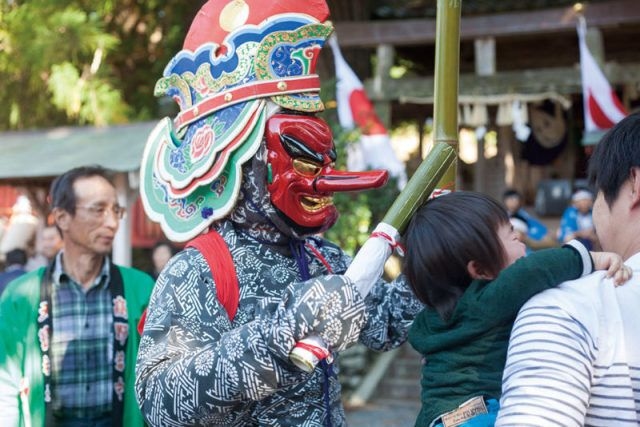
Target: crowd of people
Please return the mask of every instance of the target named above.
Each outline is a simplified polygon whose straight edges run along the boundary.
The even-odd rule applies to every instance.
[[[518,234],[519,239],[525,244],[527,253],[540,249],[556,247],[575,239],[579,240],[590,250],[596,250],[600,248],[592,217],[592,210],[594,199],[593,191],[589,188],[577,187],[572,194],[569,202],[561,216],[559,226],[555,232],[548,227],[540,220],[526,210],[523,205],[523,196],[516,189],[508,189],[503,194],[503,204],[507,211],[511,223]]]
[[[417,426],[636,426],[640,421],[640,323],[636,315],[640,294],[640,114],[630,114],[603,137],[590,159],[589,176],[594,191],[577,190],[556,236],[523,209],[521,194],[509,190],[502,203],[480,193],[459,191],[439,194],[418,207],[401,242],[396,230],[383,223],[370,237],[390,251],[404,245],[404,272],[390,283],[377,276],[365,284],[353,280],[352,259],[322,235],[339,217],[331,198],[338,192],[377,188],[387,180],[386,171],[344,172],[335,170],[336,152],[329,124],[315,115],[323,108],[314,74],[315,54],[332,30],[325,2],[275,2],[265,10],[246,10],[248,26],[212,26],[211,22],[226,22],[230,10],[211,0],[194,19],[183,49],[170,63],[158,87],[178,100],[181,111],[174,120],[162,120],[149,137],[141,167],[141,195],[146,213],[161,224],[169,240],[187,243],[178,253],[168,241],[154,247],[154,269],[148,273],[113,263],[110,251],[126,207],[120,206],[110,172],[98,166],[79,166],[56,177],[49,190],[53,226],[41,229],[40,257],[29,272],[24,253],[13,254],[0,302],[0,424],[4,426],[144,426],[213,425],[346,426],[339,375],[340,352],[359,342],[376,351],[389,351],[408,341],[424,358]],[[370,260],[367,269],[381,271],[384,260]],[[203,70],[226,80],[223,86],[204,76]],[[215,55],[224,40],[225,55]],[[302,68],[290,65],[296,61],[306,61]],[[227,104],[240,95],[243,102]]]

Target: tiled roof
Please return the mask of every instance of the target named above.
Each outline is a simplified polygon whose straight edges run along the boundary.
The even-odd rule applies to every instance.
[[[157,122],[141,122],[101,128],[93,127],[69,127],[43,130],[0,132],[0,181],[13,180],[21,178],[34,178],[55,176],[73,167],[90,164],[98,164],[112,170],[122,172],[137,171],[140,166],[140,161],[147,138]]]

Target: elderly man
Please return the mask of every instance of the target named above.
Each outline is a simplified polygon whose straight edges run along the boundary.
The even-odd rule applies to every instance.
[[[115,187],[102,167],[79,167],[62,174],[52,183],[50,195],[54,220],[63,237],[63,248],[48,265],[26,274],[10,283],[0,300],[0,426],[143,426],[143,421],[133,392],[135,360],[139,338],[136,332],[136,326],[147,303],[153,286],[152,278],[139,270],[114,265],[110,258],[114,238],[125,210],[118,202]]]
[[[496,426],[636,426],[640,424],[640,317],[639,313],[640,303],[640,114],[633,114],[621,121],[599,143],[590,161],[590,179],[597,191],[593,212],[593,222],[604,251],[619,252],[635,274],[625,286],[614,287],[601,271],[534,296],[521,310],[513,327],[504,375],[501,408]]]

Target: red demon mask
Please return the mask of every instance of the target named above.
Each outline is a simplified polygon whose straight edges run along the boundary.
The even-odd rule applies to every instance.
[[[331,131],[327,123],[316,117],[304,115],[276,114],[268,120],[266,131],[267,161],[270,172],[267,188],[270,194],[272,204],[298,226],[324,231],[333,225],[339,216],[331,198],[334,192],[363,190],[380,187],[386,183],[388,176],[387,171],[350,172],[334,170],[336,153]]]

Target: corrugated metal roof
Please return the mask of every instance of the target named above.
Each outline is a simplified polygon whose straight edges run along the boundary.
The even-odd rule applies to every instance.
[[[117,172],[126,172],[138,170],[147,138],[157,121],[105,127],[67,127],[36,131],[0,132],[0,179],[16,179],[50,177],[58,175],[74,167],[92,164],[97,164]]]

